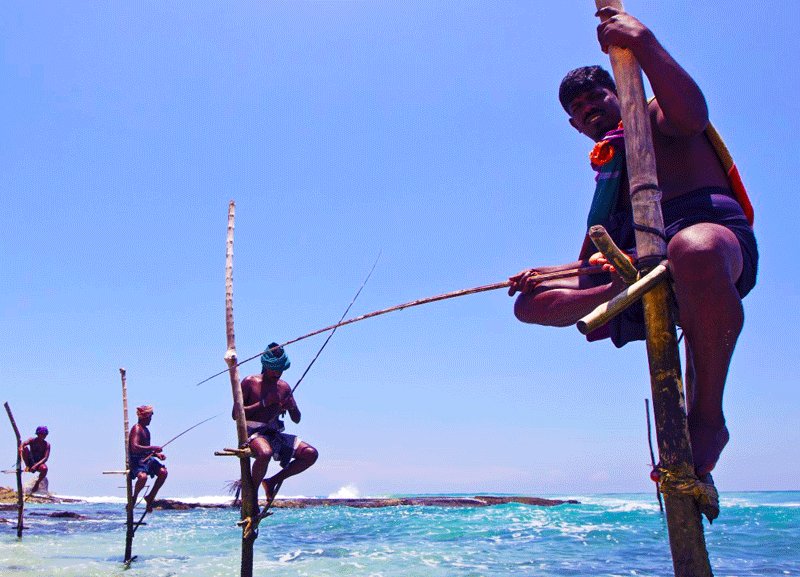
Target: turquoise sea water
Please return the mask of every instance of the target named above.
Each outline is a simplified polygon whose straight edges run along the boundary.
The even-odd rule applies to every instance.
[[[400,507],[377,509],[329,508],[279,509],[263,523],[255,548],[254,575],[402,577],[557,576],[672,576],[666,529],[653,495],[619,495],[575,496],[582,504],[546,508],[516,504],[479,508]],[[240,530],[235,524],[239,513],[234,509],[197,509],[186,511],[155,511],[138,532],[132,550],[139,557],[126,572],[121,563],[124,550],[124,512],[120,503],[83,503],[66,505],[29,505],[25,538],[16,540],[15,511],[0,512],[10,522],[0,524],[0,575],[13,577],[42,576],[91,576],[162,577],[184,575],[203,577],[239,575]],[[715,576],[800,576],[800,492],[730,493],[722,496],[722,516],[705,533]],[[56,511],[72,511],[89,517],[80,521],[36,515]]]

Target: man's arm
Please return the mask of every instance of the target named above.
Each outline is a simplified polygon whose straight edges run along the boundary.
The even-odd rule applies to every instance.
[[[650,111],[660,132],[668,136],[690,136],[701,133],[708,125],[708,111],[705,99],[699,87],[691,77],[664,48],[649,29],[633,16],[608,7],[600,10],[597,15],[605,19],[598,27],[598,39],[604,52],[612,45],[630,49],[633,53],[650,82],[656,99],[650,105]]]
[[[249,405],[248,402],[252,401],[253,393],[253,385],[252,378],[248,376],[241,382],[243,399],[243,406],[245,414],[245,418],[249,417],[248,413],[252,413],[252,411],[262,406],[261,400],[257,399]],[[232,408],[232,418],[235,418],[234,410]]]
[[[292,394],[290,392],[290,396],[287,402],[283,403],[282,405],[288,412],[290,417],[294,423],[299,423],[301,419],[301,413]]]
[[[517,291],[524,294],[532,291],[539,283],[537,277],[542,274],[574,269],[586,266],[591,263],[586,260],[581,260],[559,265],[526,269],[509,278],[510,283],[508,292],[509,296],[513,296]]]
[[[49,442],[45,442],[46,446],[45,454],[44,454],[43,458],[34,465],[34,467],[37,467],[45,463],[49,459],[50,451],[51,446]]]
[[[30,469],[25,462],[24,452],[24,448],[32,442],[34,438],[30,438],[22,443],[20,443],[18,452],[25,471],[29,471]]]
[[[134,427],[130,437],[130,451],[135,453],[154,452],[160,453],[162,449],[162,446],[148,445],[142,445],[140,440],[142,432],[142,427],[137,424]]]

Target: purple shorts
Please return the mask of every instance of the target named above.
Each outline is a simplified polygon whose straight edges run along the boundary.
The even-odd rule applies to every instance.
[[[715,223],[726,227],[734,233],[740,244],[743,260],[742,272],[735,285],[741,298],[747,295],[756,284],[758,261],[757,243],[752,229],[742,211],[741,207],[728,190],[723,188],[710,187],[699,189],[662,203],[662,211],[667,239],[671,240],[679,231],[699,223]],[[587,340],[592,341],[610,337],[615,346],[620,347],[632,341],[645,339],[644,317],[641,302],[637,302],[610,321],[607,325],[587,335]],[[632,252],[635,248],[635,238],[632,213],[626,212],[613,215],[606,223],[602,223],[613,240],[624,252]],[[588,278],[591,285],[595,286],[609,282],[608,275],[596,275]]]

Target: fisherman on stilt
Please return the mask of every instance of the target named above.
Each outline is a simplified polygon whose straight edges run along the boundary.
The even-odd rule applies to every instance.
[[[253,485],[257,488],[263,482],[268,509],[285,478],[299,474],[313,465],[319,456],[317,450],[294,435],[284,433],[283,413],[287,412],[294,423],[300,423],[301,414],[288,383],[280,378],[285,370],[289,368],[290,362],[284,350],[276,343],[271,343],[261,356],[262,374],[245,377],[241,383],[245,415],[247,422],[248,445],[253,455],[252,476]],[[281,470],[271,477],[265,479],[270,458],[279,462]]]
[[[47,485],[46,477],[49,469],[46,463],[49,458],[51,446],[46,440],[49,431],[46,426],[38,426],[35,431],[36,436],[28,439],[20,444],[19,449],[20,456],[25,465],[25,472],[38,473],[38,477],[30,490],[30,494],[37,493],[43,481]]]
[[[132,428],[129,437],[130,478],[136,481],[130,506],[135,506],[140,492],[145,485],[148,477],[155,477],[156,481],[151,489],[144,498],[146,505],[146,512],[151,512],[153,508],[153,503],[159,490],[166,480],[168,473],[167,469],[159,460],[166,460],[161,446],[150,445],[151,439],[148,427],[151,422],[153,414],[153,406],[145,405],[136,408],[138,421]]]
[[[689,431],[696,475],[707,482],[729,438],[723,411],[723,392],[733,351],[744,322],[742,299],[756,284],[758,253],[752,226],[752,208],[728,152],[721,153],[718,135],[710,128],[706,101],[698,85],[668,53],[648,28],[631,15],[606,7],[597,14],[606,19],[598,26],[598,39],[604,52],[611,45],[630,49],[649,80],[655,96],[648,106],[666,236],[669,267],[673,282],[679,323],[683,330],[686,358],[686,395]],[[595,193],[587,226],[602,224],[619,247],[630,254],[635,253],[634,224],[625,162],[624,131],[615,83],[607,72],[597,65],[571,70],[560,84],[559,97],[573,127],[596,143],[589,160],[597,173]],[[563,266],[569,268],[584,264],[605,264],[610,274],[539,282],[539,274],[559,268],[529,269],[511,277],[510,296],[519,291],[513,312],[523,322],[552,326],[569,326],[626,287],[610,265],[586,243],[579,262]],[[617,347],[645,337],[641,304],[637,304],[586,337],[591,341],[609,337]]]

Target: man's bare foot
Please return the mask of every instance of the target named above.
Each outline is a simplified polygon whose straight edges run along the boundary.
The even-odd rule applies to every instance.
[[[724,424],[720,427],[693,426],[690,424],[690,432],[692,451],[696,473],[698,477],[703,477],[712,471],[716,465],[719,458],[730,437],[728,429]]]
[[[145,501],[146,505],[146,512],[149,513],[153,511],[153,504],[154,498],[148,498],[146,495],[143,500]]]
[[[267,506],[268,508],[274,500],[276,496],[276,484],[266,479],[261,483],[264,489]]]

